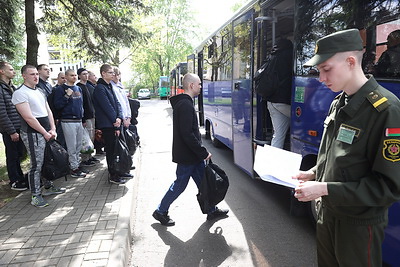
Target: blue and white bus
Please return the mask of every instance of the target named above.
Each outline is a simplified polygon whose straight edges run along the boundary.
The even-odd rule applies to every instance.
[[[254,164],[260,155],[256,151],[256,144],[268,144],[271,133],[270,121],[265,102],[254,92],[254,74],[268,54],[277,40],[284,38],[291,40],[294,45],[292,104],[290,134],[286,149],[301,157],[300,169],[307,169],[315,164],[323,127],[323,121],[327,114],[329,106],[335,94],[322,84],[309,68],[302,66],[313,54],[316,39],[336,31],[351,28],[358,28],[364,42],[365,54],[363,65],[366,73],[373,72],[373,67],[386,48],[386,39],[389,33],[400,28],[400,12],[398,0],[367,0],[363,1],[335,0],[330,1],[312,0],[255,0],[247,2],[237,13],[202,42],[188,58],[188,68],[198,74],[202,78],[203,90],[199,98],[199,120],[204,126],[207,134],[217,146],[223,144],[233,150],[235,164],[252,177],[264,177],[254,171]],[[384,262],[388,266],[400,266],[400,202],[396,202],[389,210],[389,222],[383,247]],[[376,80],[400,97],[400,77],[384,77],[384,75],[375,75]],[[315,217],[315,202],[310,202],[308,208]],[[278,179],[268,181],[281,184]],[[275,164],[266,160],[264,164]]]

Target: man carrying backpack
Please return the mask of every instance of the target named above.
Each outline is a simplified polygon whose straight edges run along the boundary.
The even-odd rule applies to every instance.
[[[37,207],[46,207],[49,203],[41,196],[64,193],[66,188],[57,188],[49,181],[44,178],[42,180],[44,187],[43,193],[41,190],[41,172],[44,159],[44,152],[47,141],[56,137],[55,126],[52,113],[44,95],[36,86],[39,80],[39,74],[36,68],[30,65],[24,65],[21,70],[24,82],[19,89],[15,91],[12,97],[12,101],[23,120],[21,120],[21,137],[24,143],[30,158],[31,167],[28,175],[28,179],[32,195],[31,204]]]
[[[279,148],[283,148],[285,139],[290,123],[290,113],[291,89],[293,73],[293,45],[291,41],[286,39],[280,39],[277,43],[272,52],[268,63],[265,69],[262,73],[255,77],[257,83],[256,88],[257,93],[266,101],[272,122],[274,132],[272,137],[271,146]]]

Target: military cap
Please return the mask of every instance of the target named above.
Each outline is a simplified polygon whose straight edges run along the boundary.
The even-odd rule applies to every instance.
[[[304,64],[305,67],[309,67],[314,66],[320,64],[324,62],[334,55],[339,52],[354,51],[359,51],[363,50],[363,45],[361,37],[357,29],[350,29],[336,32],[326,36],[316,41],[315,54],[309,61]]]

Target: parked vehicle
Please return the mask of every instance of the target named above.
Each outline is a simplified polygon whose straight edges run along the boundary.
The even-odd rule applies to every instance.
[[[151,97],[151,93],[149,89],[139,89],[138,94],[137,92],[138,99],[150,99]]]

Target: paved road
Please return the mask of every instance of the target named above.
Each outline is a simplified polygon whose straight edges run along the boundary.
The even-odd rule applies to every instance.
[[[192,180],[187,189],[170,208],[170,215],[177,223],[172,227],[164,227],[152,218],[151,214],[157,206],[168,187],[174,181],[176,165],[171,162],[172,121],[170,108],[167,101],[151,100],[141,102],[139,122],[139,131],[141,138],[141,146],[139,177],[135,182],[137,196],[133,220],[133,241],[131,266],[277,266],[308,266],[316,266],[315,233],[307,218],[297,218],[289,215],[289,191],[285,188],[252,179],[233,164],[232,153],[229,149],[215,149],[207,139],[203,141],[213,155],[214,162],[220,165],[228,174],[231,184],[226,198],[219,207],[231,209],[228,218],[209,223],[201,212],[196,200],[197,188]]]

